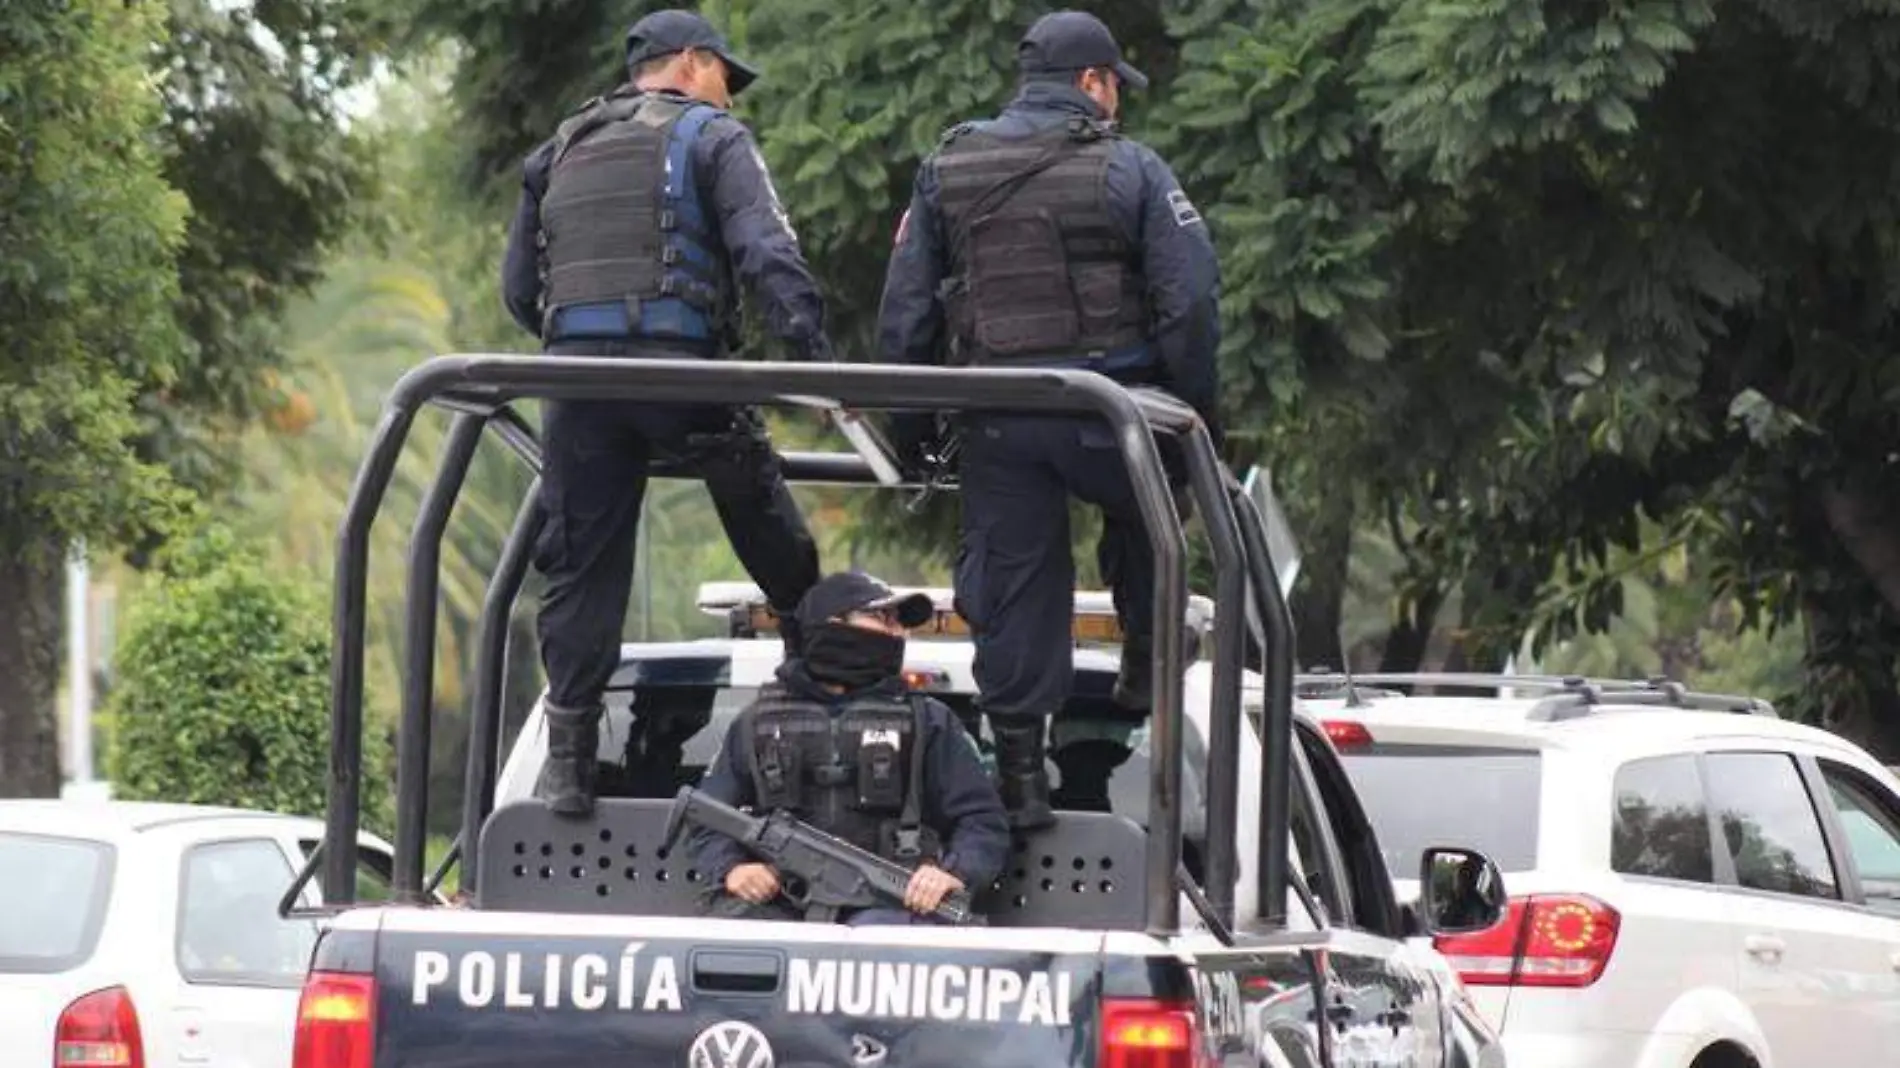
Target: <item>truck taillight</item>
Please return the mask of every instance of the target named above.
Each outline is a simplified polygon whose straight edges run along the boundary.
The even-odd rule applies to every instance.
[[[300,1000],[294,1038],[292,1068],[371,1068],[376,987],[372,976],[314,970],[306,980]]]
[[[1468,986],[1587,987],[1599,979],[1614,950],[1620,928],[1620,914],[1605,903],[1585,895],[1539,895],[1511,899],[1505,920],[1488,930],[1471,934],[1438,936],[1433,942]]]
[[[138,1015],[129,994],[123,987],[114,986],[89,993],[71,1002],[62,1012],[57,1021],[53,1061],[54,1068],[144,1068],[145,1064]]]
[[[1203,1068],[1207,1063],[1193,1002],[1109,998],[1102,1002],[1101,1068]]]

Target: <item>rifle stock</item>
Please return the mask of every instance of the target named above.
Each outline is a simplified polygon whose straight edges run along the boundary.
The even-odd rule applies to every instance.
[[[750,815],[688,786],[679,790],[667,823],[667,845],[670,851],[685,827],[696,827],[728,836],[760,860],[771,864],[781,875],[782,893],[799,906],[868,908],[879,905],[902,905],[912,871],[817,829],[781,811],[763,817]],[[982,923],[973,912],[967,888],[948,893],[933,912],[936,916],[956,926]]]

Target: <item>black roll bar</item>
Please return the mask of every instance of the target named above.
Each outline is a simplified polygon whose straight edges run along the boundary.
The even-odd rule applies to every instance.
[[[1269,654],[1291,653],[1290,618],[1273,577],[1257,513],[1238,523],[1232,507],[1237,498],[1251,512],[1192,412],[1169,397],[1136,396],[1093,372],[1013,370],[462,355],[436,357],[409,371],[390,393],[339,530],[334,634],[332,763],[326,837],[338,846],[320,853],[340,905],[354,901],[355,829],[360,813],[360,751],[367,536],[415,414],[427,402],[458,412],[437,480],[422,504],[411,549],[409,636],[431,639],[409,643],[400,756],[397,877],[399,901],[420,899],[426,799],[426,762],[433,680],[414,658],[432,665],[435,581],[442,533],[482,426],[493,425],[512,451],[537,472],[542,458],[534,433],[508,403],[515,397],[629,399],[667,403],[794,404],[818,395],[849,407],[1058,412],[1101,415],[1115,432],[1157,560],[1155,671],[1149,872],[1173,873],[1180,867],[1181,675],[1186,592],[1185,538],[1150,429],[1172,430],[1183,442],[1191,486],[1204,514],[1216,557],[1220,603],[1238,606],[1251,576],[1268,633]],[[510,611],[525,576],[529,548],[543,521],[536,485],[524,502],[484,601],[460,853],[464,874],[476,871],[480,826],[492,804],[499,752],[501,688]],[[1209,842],[1208,870],[1214,926],[1231,927],[1235,865],[1240,673],[1244,612],[1217,613],[1209,827],[1229,829]],[[1291,738],[1291,676],[1280,670],[1287,701],[1269,700],[1267,768],[1261,805],[1266,846],[1260,876],[1263,914],[1284,917],[1285,873],[1285,830],[1288,753],[1272,740]],[[785,475],[794,482],[875,483],[865,461],[850,455],[785,453]],[[1178,927],[1179,898],[1172,878],[1150,878],[1145,912],[1151,933],[1168,934]]]
[[[501,758],[502,719],[512,610],[526,576],[533,545],[546,522],[546,512],[540,507],[539,478],[529,487],[487,588],[479,624],[460,842],[462,884],[479,892],[474,885],[479,866],[480,833],[483,821],[492,809]]]
[[[427,782],[432,744],[435,650],[441,547],[447,523],[488,420],[484,416],[464,412],[453,417],[436,474],[419,507],[410,542],[401,710],[398,738],[398,782]],[[398,790],[396,802],[396,847],[392,876],[392,898],[399,903],[414,903],[423,899],[421,883],[425,858],[427,789]]]
[[[1294,627],[1291,609],[1279,585],[1266,536],[1264,520],[1252,499],[1230,478],[1230,490],[1250,568],[1256,603],[1264,634],[1263,665],[1264,703],[1262,733],[1264,761],[1258,816],[1262,845],[1257,880],[1260,919],[1271,928],[1286,922],[1288,832],[1291,815],[1291,746],[1298,744],[1293,732],[1293,703]]]

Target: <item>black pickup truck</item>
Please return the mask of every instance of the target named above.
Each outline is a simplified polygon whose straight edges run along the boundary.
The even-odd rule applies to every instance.
[[[329,923],[315,951],[299,1010],[294,1068],[513,1068],[533,1064],[687,1064],[695,1068],[1095,1066],[1101,1068],[1500,1066],[1502,1054],[1424,939],[1449,897],[1447,873],[1477,862],[1481,900],[1455,903],[1483,924],[1502,916],[1502,879],[1484,857],[1450,848],[1422,857],[1422,901],[1401,908],[1369,825],[1329,744],[1293,707],[1292,623],[1273,570],[1259,509],[1221,465],[1203,428],[1183,407],[1088,373],[449,355],[425,362],[394,387],[339,536],[331,783],[326,838],[282,902],[289,915],[310,878],[322,877]],[[526,396],[939,410],[1029,410],[1099,416],[1113,427],[1143,506],[1158,567],[1155,705],[1127,774],[1147,775],[1141,805],[1060,813],[1056,827],[1017,839],[1013,864],[976,898],[986,927],[867,927],[708,919],[698,914],[698,874],[665,841],[671,789],[607,791],[590,820],[559,819],[534,799],[495,800],[507,624],[542,517],[531,489],[490,584],[478,641],[467,788],[456,854],[468,895],[462,908],[429,903],[450,862],[424,877],[437,555],[457,487],[486,428],[534,465],[536,438],[509,403]],[[364,595],[369,531],[412,421],[430,403],[454,411],[436,481],[422,500],[411,548],[392,904],[354,906],[350,897],[359,807]],[[707,676],[707,647],[629,649],[609,706],[647,708],[671,686],[730,692],[765,642],[729,642]],[[1181,450],[1215,567],[1209,660],[1186,663],[1186,537],[1158,458],[1158,437]],[[793,481],[891,485],[876,463],[847,454],[787,454],[784,467]],[[1078,693],[1087,696],[1113,667],[1108,653],[1080,649]]]

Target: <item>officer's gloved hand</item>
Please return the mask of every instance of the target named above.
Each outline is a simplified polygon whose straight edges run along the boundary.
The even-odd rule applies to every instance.
[[[922,481],[927,477],[930,457],[938,450],[938,430],[934,413],[922,412],[897,412],[890,415],[888,437],[898,465],[907,477]]]

